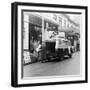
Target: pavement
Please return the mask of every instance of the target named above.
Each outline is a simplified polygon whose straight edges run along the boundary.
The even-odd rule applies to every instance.
[[[60,75],[58,76],[63,75],[76,75],[80,74],[80,52],[75,52],[72,57],[73,58],[65,58],[64,60],[60,61],[55,61],[47,62],[43,63],[39,62],[27,65],[26,64],[23,68],[23,76],[25,77],[29,77],[44,76],[51,76]]]

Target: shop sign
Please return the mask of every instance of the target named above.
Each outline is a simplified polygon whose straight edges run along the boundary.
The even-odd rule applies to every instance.
[[[65,37],[65,32],[59,32],[59,36],[62,37],[66,38]]]

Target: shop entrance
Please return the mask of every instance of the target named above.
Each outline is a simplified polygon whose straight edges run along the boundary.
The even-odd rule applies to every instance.
[[[31,53],[33,53],[35,49],[38,45],[38,44],[42,42],[42,34],[41,27],[33,24],[29,24],[29,49]]]

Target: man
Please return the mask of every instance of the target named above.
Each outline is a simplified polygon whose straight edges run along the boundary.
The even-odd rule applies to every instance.
[[[63,58],[63,48],[60,47],[62,43],[62,42],[59,37],[59,35],[56,36],[56,41],[55,48],[57,55],[58,58],[62,60]]]
[[[42,62],[45,62],[46,60],[46,47],[45,42],[41,42],[43,43],[39,43],[39,44],[36,50],[37,50],[38,54],[38,60]]]
[[[42,62],[45,62],[46,60],[46,46],[45,42],[42,42]]]
[[[41,59],[41,53],[42,47],[41,43],[42,45],[41,41],[38,41],[38,45],[36,49],[36,50],[38,54],[38,61],[42,60]]]
[[[59,48],[59,44],[60,42],[58,37],[56,37],[56,41],[55,48],[57,51]]]

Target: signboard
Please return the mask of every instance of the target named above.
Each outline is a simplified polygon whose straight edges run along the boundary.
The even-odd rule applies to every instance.
[[[59,36],[62,37],[66,38],[65,37],[65,32],[59,32]]]

